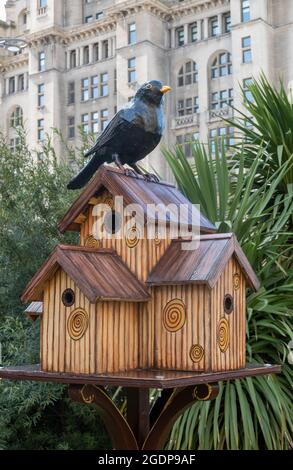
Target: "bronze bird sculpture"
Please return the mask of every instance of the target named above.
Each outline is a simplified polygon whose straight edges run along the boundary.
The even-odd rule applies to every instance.
[[[93,156],[85,166],[68,184],[68,189],[78,189],[83,187],[95,173],[102,164],[114,162],[122,169],[124,164],[131,166],[138,173],[142,173],[136,164],[140,160],[146,157],[159,143],[162,137],[164,126],[163,97],[165,93],[172,89],[168,86],[163,86],[160,81],[152,80],[142,85],[136,93],[133,100],[116,113],[106,128],[98,138],[95,144],[85,155],[85,157]]]

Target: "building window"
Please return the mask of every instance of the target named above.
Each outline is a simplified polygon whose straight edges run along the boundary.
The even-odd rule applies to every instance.
[[[68,85],[68,105],[74,104],[75,102],[75,82],[69,82]]]
[[[193,23],[189,25],[189,42],[196,42],[198,39],[198,32],[197,23]]]
[[[220,109],[233,105],[233,89],[226,89],[228,90],[223,90],[211,93],[211,109],[216,110]]]
[[[108,109],[102,109],[100,114],[101,126],[101,131],[104,131],[106,128],[109,122],[108,117]]]
[[[83,132],[87,134],[89,131],[89,116],[86,112],[86,114],[82,114],[81,118],[82,126],[81,124],[82,130]]]
[[[41,108],[45,106],[45,85],[43,84],[39,84],[38,87],[38,107]]]
[[[99,59],[99,43],[95,43],[93,46],[93,56],[94,62],[97,62]]]
[[[243,80],[243,92],[246,100],[250,102],[254,101],[253,100],[253,97],[251,91],[249,89],[250,85],[253,83],[253,79],[251,77]]]
[[[96,111],[91,113],[91,132],[95,134],[98,134],[99,132],[99,113]]]
[[[74,116],[70,116],[69,118],[68,116],[68,137],[69,139],[73,139],[75,136],[75,118]]]
[[[89,46],[85,46],[83,50],[83,64],[85,65],[89,64]]]
[[[85,78],[81,80],[81,100],[84,101],[88,101],[89,99],[89,79],[87,78]]]
[[[37,129],[38,141],[43,142],[45,138],[44,123],[44,119],[39,119],[37,122]]]
[[[47,9],[47,0],[38,0],[38,14],[41,15],[45,14]]]
[[[196,142],[199,138],[199,133],[197,132],[192,132],[194,133],[190,133],[176,136],[176,143],[182,150],[185,156],[188,158],[192,156],[192,147],[195,141]]]
[[[76,55],[76,50],[72,50],[71,52],[70,50],[70,67],[71,69],[76,67],[77,66]]]
[[[199,100],[197,96],[192,98],[188,98],[184,100],[178,100],[177,105],[177,112],[179,117],[192,114],[195,114],[199,112]]]
[[[18,105],[12,113],[10,117],[10,126],[11,128],[15,128],[23,125],[23,110]]]
[[[230,13],[227,13],[223,15],[223,29],[225,33],[227,33],[231,32],[231,17]]]
[[[106,72],[107,73],[102,73],[100,76],[100,97],[107,96],[109,92],[108,81],[108,73]]]
[[[232,65],[231,54],[228,52],[224,52],[226,53],[221,53],[213,60],[211,68],[211,78],[213,79],[229,75],[233,74],[232,73]]]
[[[128,44],[132,44],[136,43],[136,23],[130,23],[128,26]]]
[[[214,37],[218,35],[219,34],[219,30],[218,17],[216,16],[211,18],[210,17],[209,24],[209,35],[212,37]]]
[[[193,61],[188,61],[180,68],[178,76],[178,80],[177,82],[179,87],[181,86],[193,84],[198,82],[198,71],[197,64]]]
[[[183,27],[176,28],[176,45],[180,47],[181,46],[183,46],[185,41],[184,40],[184,27],[182,26]]]
[[[242,38],[242,62],[244,63],[248,63],[252,62],[252,58],[251,41],[251,37],[249,36]]]
[[[98,20],[102,18],[104,16],[103,11],[99,11],[101,12],[97,12],[96,15],[96,19]]]
[[[136,58],[132,58],[128,59],[128,83],[132,83],[136,81]]]
[[[107,59],[109,56],[109,42],[108,40],[104,40],[103,42],[102,40],[102,57],[103,59]]]
[[[45,52],[43,51],[41,52],[39,52],[38,57],[38,69],[40,72],[45,71]]]
[[[250,21],[250,0],[241,0],[241,20],[242,22],[246,22]]]
[[[27,24],[27,14],[25,11],[23,14],[23,25],[26,26]]]
[[[99,94],[98,92],[99,78],[98,76],[92,76],[91,79],[91,98],[94,99],[98,98]]]
[[[230,127],[218,127],[209,130],[209,141],[211,153],[214,154],[216,151],[217,143],[219,147],[219,140],[223,139],[225,144],[228,146],[230,146],[234,144],[234,129]]]
[[[25,87],[24,78],[24,74],[20,74],[18,77],[18,91],[24,91]]]
[[[15,77],[10,77],[9,80],[9,94],[11,94],[15,93]]]
[[[89,23],[93,22],[93,16],[91,15],[87,16],[85,18],[85,23]]]
[[[10,139],[10,146],[9,144],[11,152],[15,153],[17,150],[20,144],[20,139],[21,138],[18,137]]]

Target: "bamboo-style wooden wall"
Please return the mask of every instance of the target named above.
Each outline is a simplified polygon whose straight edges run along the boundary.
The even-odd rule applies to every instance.
[[[51,280],[47,282],[44,292],[44,310],[41,329],[41,360],[42,370],[49,371],[72,372],[89,374],[106,372],[121,371],[138,367],[138,332],[139,328],[138,321],[138,311],[139,305],[135,303],[110,301],[91,304],[75,284],[65,272],[59,269]],[[80,306],[88,315],[88,326],[83,336],[77,340],[72,339],[68,332],[68,318],[73,311]],[[61,301],[62,292],[69,287],[75,292],[75,303],[70,307],[65,307]]]
[[[171,242],[170,238],[168,236],[168,228],[166,229],[167,237],[159,241],[151,240],[144,238],[140,239],[135,247],[129,247],[124,239],[115,239],[115,235],[111,238],[99,239],[99,247],[106,248],[111,248],[116,250],[118,254],[133,273],[142,281],[146,281],[149,274],[152,269],[157,263],[167,249]],[[85,245],[89,236],[92,235],[93,230],[94,218],[92,214],[94,205],[89,207],[85,216],[85,219],[81,226],[80,235],[80,244]],[[112,195],[106,191],[95,200],[95,204],[102,203],[109,203],[112,199]]]
[[[210,292],[206,286],[190,285],[176,285],[172,286],[154,287],[154,294],[151,308],[154,327],[154,363],[156,368],[199,371],[208,369],[210,361],[210,337],[209,330]],[[172,300],[177,299],[181,300],[185,306],[185,321],[183,326],[177,332],[171,332],[167,330],[164,324],[164,307]],[[204,352],[203,356],[199,362],[193,362],[190,356],[190,351],[193,346],[202,347]],[[177,316],[172,319],[177,322]],[[168,313],[172,316],[172,311]]]
[[[230,370],[245,367],[246,363],[245,359],[246,323],[246,281],[241,268],[236,259],[232,258],[227,264],[219,280],[214,288],[211,292],[211,344],[212,358],[211,367],[212,371],[219,371]],[[227,320],[229,327],[229,345],[224,353],[219,346],[218,330],[221,319]],[[228,293],[234,297],[234,308],[231,314],[226,314],[223,305],[223,296]],[[239,288],[234,288],[234,275],[239,275]]]

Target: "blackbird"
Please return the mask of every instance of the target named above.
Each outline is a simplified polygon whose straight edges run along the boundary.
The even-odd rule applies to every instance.
[[[67,185],[68,189],[75,189],[82,188],[90,179],[102,164],[115,162],[121,169],[123,164],[127,164],[132,167],[135,171],[141,174],[141,170],[137,167],[136,162],[142,159],[152,151],[157,146],[161,139],[164,127],[163,98],[164,94],[172,89],[168,86],[163,86],[160,81],[152,80],[142,85],[137,92],[133,100],[116,113],[106,128],[98,138],[95,144],[85,155],[86,158],[93,154],[91,159],[77,175]]]

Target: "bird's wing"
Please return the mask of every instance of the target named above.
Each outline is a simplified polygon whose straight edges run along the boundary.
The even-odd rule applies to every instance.
[[[98,138],[95,144],[84,156],[87,157],[99,150],[101,148],[107,145],[107,144],[112,138],[117,136],[122,129],[125,130],[125,126],[129,126],[135,122],[131,123],[124,109],[122,109],[116,113],[109,123],[106,128]]]

